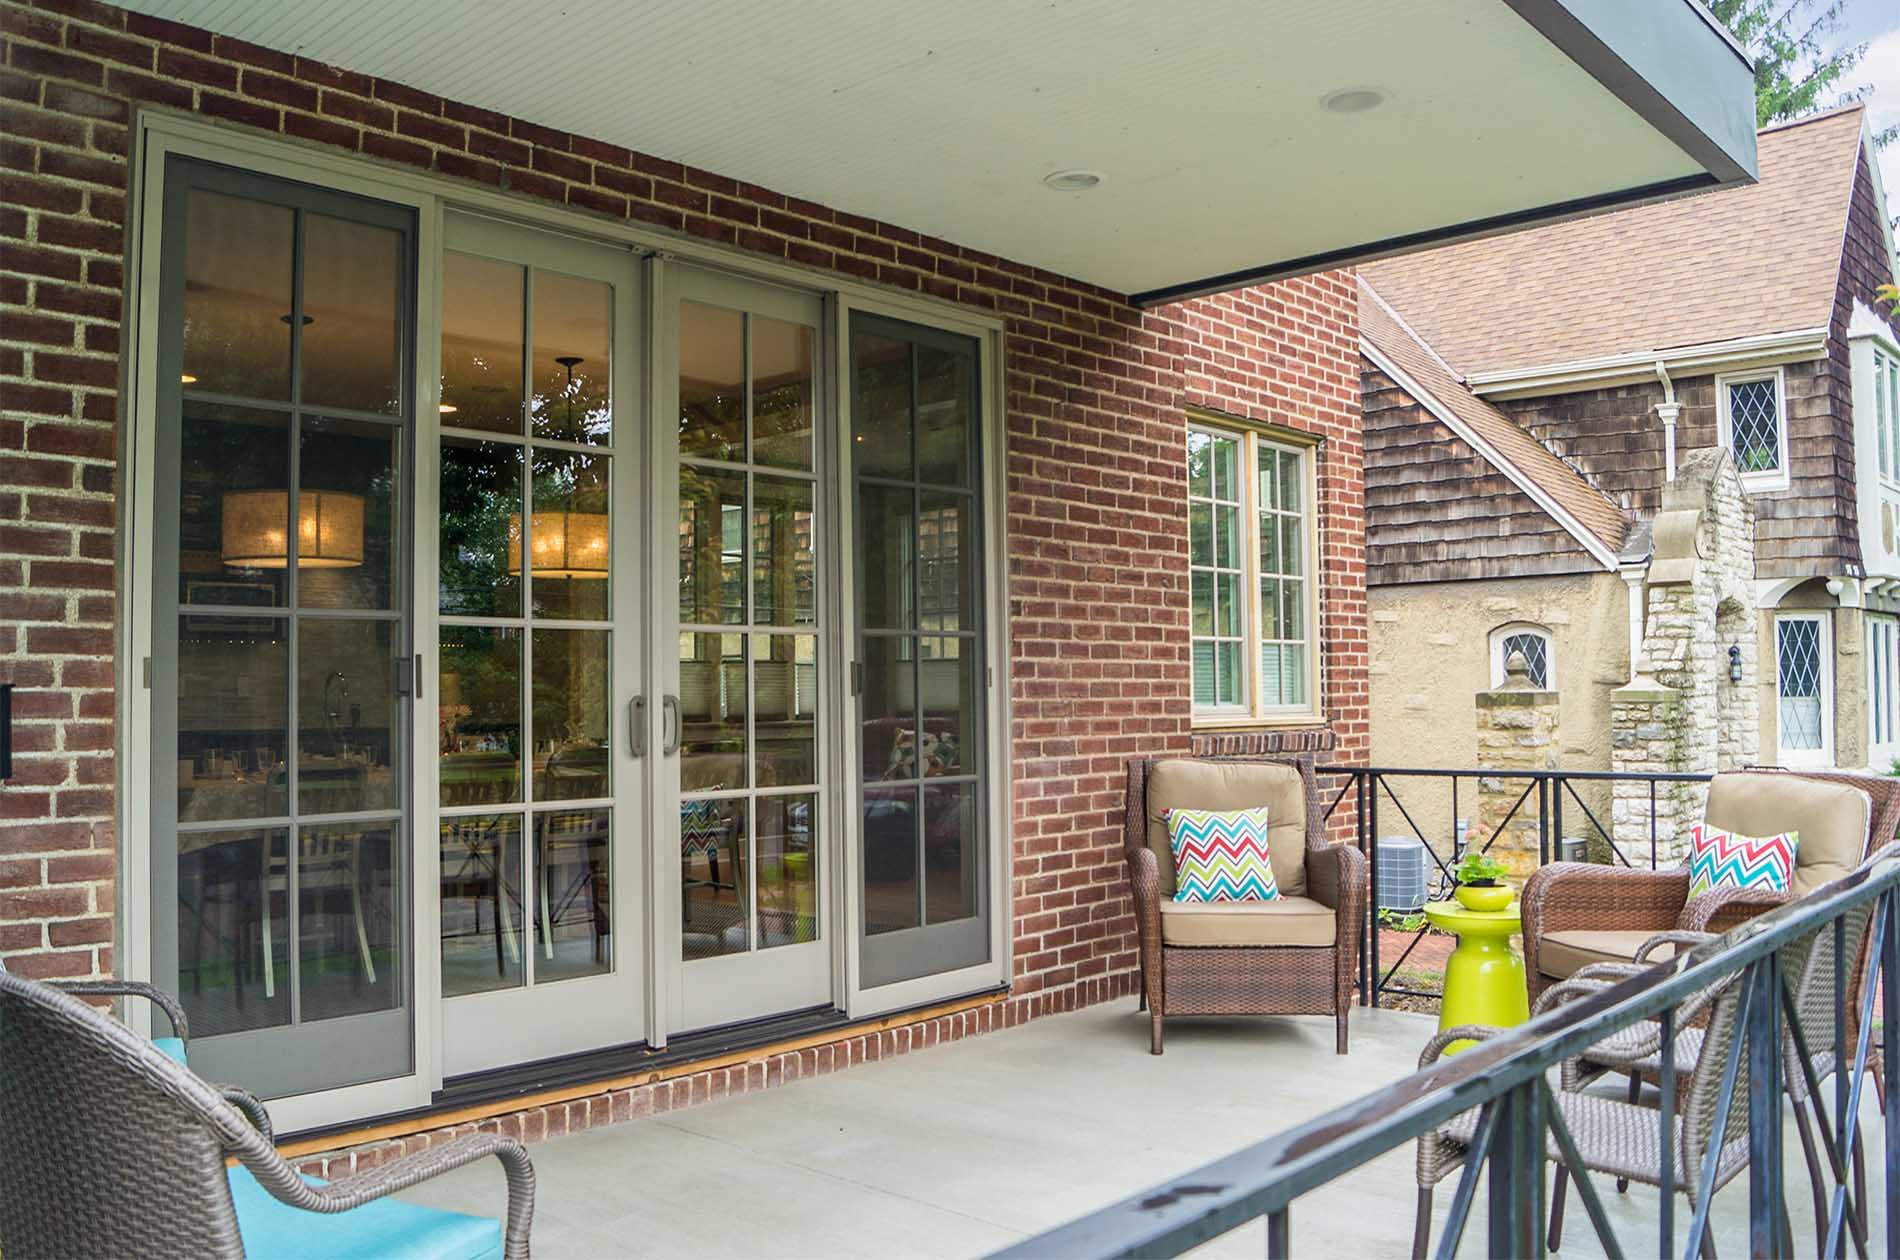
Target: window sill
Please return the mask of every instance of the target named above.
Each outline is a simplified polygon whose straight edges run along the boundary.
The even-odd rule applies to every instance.
[[[1293,727],[1311,727],[1324,726],[1327,722],[1325,715],[1315,712],[1256,718],[1235,718],[1219,716],[1197,717],[1192,720],[1191,729],[1196,734],[1213,734]]]
[[[1751,494],[1784,491],[1790,488],[1791,480],[1786,474],[1741,474],[1740,481],[1744,491]]]

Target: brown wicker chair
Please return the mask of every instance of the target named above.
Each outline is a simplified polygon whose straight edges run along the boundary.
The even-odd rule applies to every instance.
[[[1311,758],[1239,757],[1132,761],[1128,768],[1124,850],[1138,923],[1143,1003],[1151,1013],[1151,1053],[1163,1053],[1164,1021],[1169,1015],[1330,1014],[1335,1018],[1337,1052],[1344,1055],[1366,893],[1365,858],[1351,845],[1326,843]],[[1271,859],[1282,900],[1263,903],[1174,903],[1175,871],[1163,811],[1175,807],[1230,809],[1268,805]]]
[[[1719,774],[1710,785],[1706,815],[1711,823],[1745,834],[1766,835],[1789,830],[1801,832],[1792,892],[1780,894],[1726,890],[1689,899],[1687,863],[1672,870],[1649,870],[1581,863],[1556,863],[1539,869],[1527,881],[1521,898],[1524,954],[1530,998],[1533,1004],[1547,986],[1594,962],[1630,962],[1637,947],[1656,933],[1674,930],[1718,933],[1849,873],[1876,850],[1893,840],[1900,823],[1900,780],[1853,773],[1760,769]]]
[[[474,1134],[328,1184],[306,1182],[227,1099],[172,1058],[102,1012],[51,986],[0,973],[0,1251],[15,1257],[71,1255],[241,1257],[245,1254],[232,1187],[240,1174],[226,1171],[227,1154],[242,1164],[250,1195],[314,1213],[339,1213],[362,1207],[448,1170],[491,1156],[502,1160],[509,1188],[503,1247],[508,1260],[527,1260],[533,1205],[533,1169],[520,1142],[493,1134]]]

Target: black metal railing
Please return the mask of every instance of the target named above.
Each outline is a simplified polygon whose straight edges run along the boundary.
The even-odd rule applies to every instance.
[[[1900,856],[1888,856],[1829,886],[1632,977],[1576,999],[1298,1126],[995,1254],[1013,1260],[1171,1257],[1264,1217],[1269,1258],[1290,1256],[1297,1199],[1474,1109],[1479,1117],[1467,1135],[1462,1173],[1435,1254],[1455,1256],[1484,1180],[1489,1255],[1545,1256],[1546,1162],[1555,1162],[1573,1180],[1606,1255],[1624,1255],[1548,1075],[1550,1069],[1644,1020],[1658,1022],[1661,1037],[1656,1180],[1662,1191],[1658,1254],[1696,1257],[1708,1237],[1710,1207],[1724,1172],[1746,1178],[1750,1252],[1757,1256],[1797,1254],[1783,1193],[1783,1062],[1797,1062],[1823,1138],[1827,1174],[1815,1178],[1821,1256],[1838,1257],[1851,1237],[1858,1255],[1867,1256],[1865,1194],[1856,1192],[1848,1152],[1856,1149],[1879,1000],[1880,1069],[1886,1097],[1884,1160],[1884,1254],[1900,1253],[1900,970]],[[1677,1070],[1677,1012],[1691,999],[1732,983],[1727,1045],[1704,1051],[1724,1061],[1694,1067],[1687,1097],[1710,1120],[1705,1157],[1685,1171],[1696,1182],[1685,1245],[1676,1236]],[[1783,969],[1825,934],[1832,937],[1833,1055],[1807,1041]],[[1831,1117],[1813,1067],[1817,1061],[1838,1068],[1844,1058],[1851,1070],[1835,1074]],[[1732,1131],[1746,1124],[1746,1168],[1717,1160],[1744,1139]],[[1857,1003],[1847,1000],[1862,958],[1868,959]],[[1845,937],[1850,917],[1861,926],[1860,946]],[[1322,1229],[1313,1252],[1334,1254]],[[1720,1079],[1720,1097],[1708,1099],[1709,1081]]]
[[[1397,981],[1402,969],[1429,931],[1423,925],[1414,930],[1398,957],[1386,967],[1381,958],[1381,928],[1379,849],[1383,820],[1397,819],[1403,829],[1422,843],[1442,889],[1450,889],[1452,867],[1469,838],[1459,833],[1461,791],[1474,781],[1486,780],[1520,787],[1503,816],[1491,822],[1489,830],[1470,844],[1488,853],[1506,833],[1521,826],[1534,826],[1540,867],[1560,858],[1563,839],[1580,838],[1595,842],[1612,865],[1658,867],[1662,844],[1682,837],[1659,834],[1658,793],[1671,785],[1707,783],[1710,774],[1579,771],[1510,771],[1327,765],[1317,772],[1329,784],[1325,818],[1331,820],[1350,797],[1353,801],[1355,843],[1368,858],[1370,886],[1360,952],[1358,987],[1361,1004],[1378,1006],[1386,995],[1436,999],[1439,992],[1408,987]],[[1630,852],[1617,842],[1614,824],[1606,825],[1598,811],[1578,790],[1578,785],[1601,785],[1612,792],[1617,784],[1644,785],[1647,799],[1646,848]],[[1426,783],[1449,787],[1449,812],[1443,829],[1419,823],[1416,799],[1410,807],[1400,793],[1402,786],[1409,792]],[[1566,826],[1566,799],[1579,833],[1571,837]]]

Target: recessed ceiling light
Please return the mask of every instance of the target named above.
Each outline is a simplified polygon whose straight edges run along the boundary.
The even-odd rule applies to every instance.
[[[1078,192],[1090,190],[1100,185],[1104,180],[1104,175],[1096,171],[1081,169],[1073,169],[1054,172],[1044,177],[1042,181],[1048,188],[1061,192]]]
[[[455,405],[444,403],[438,405],[438,413],[446,415],[456,413],[458,409]]]
[[[180,380],[182,384],[195,384],[198,378],[194,375],[187,373],[181,375]]]
[[[1340,114],[1355,114],[1372,110],[1388,100],[1388,95],[1383,89],[1369,86],[1341,87],[1327,94],[1320,99],[1320,106],[1329,112]]]

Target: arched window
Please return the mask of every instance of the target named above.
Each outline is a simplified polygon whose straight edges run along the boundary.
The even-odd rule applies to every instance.
[[[1530,681],[1539,689],[1554,690],[1557,685],[1557,667],[1553,636],[1546,627],[1530,623],[1510,623],[1494,629],[1490,636],[1491,674],[1493,687],[1501,686],[1505,680],[1505,663],[1513,652],[1521,652],[1530,666]]]

